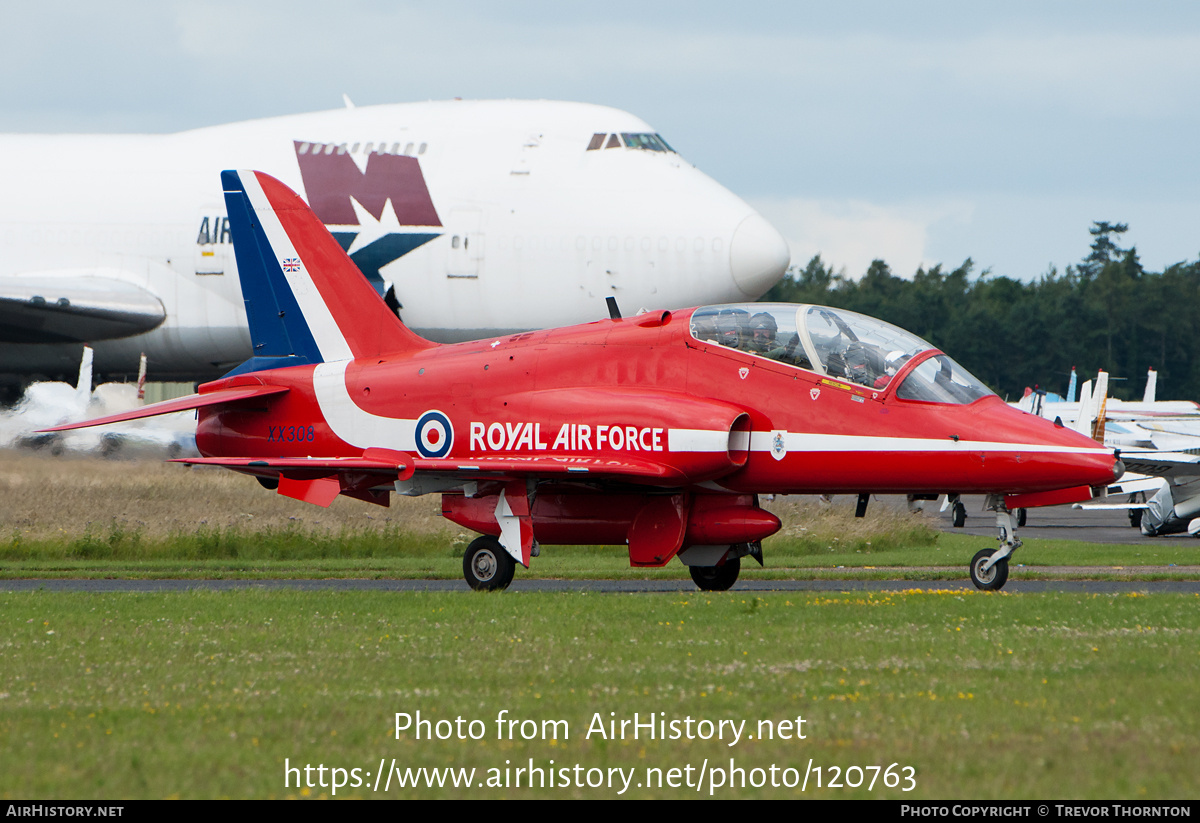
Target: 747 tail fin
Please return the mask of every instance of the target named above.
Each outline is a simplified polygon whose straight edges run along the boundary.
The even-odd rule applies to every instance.
[[[423,349],[435,345],[411,332],[390,310],[339,245],[300,197],[277,179],[256,171],[223,171],[222,182],[254,351],[253,358],[235,371],[252,371],[264,368],[345,360]]]

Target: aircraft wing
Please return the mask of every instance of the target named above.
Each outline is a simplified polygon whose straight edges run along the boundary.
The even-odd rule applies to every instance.
[[[459,460],[417,458],[404,452],[370,447],[359,457],[313,457],[289,458],[220,457],[180,458],[171,461],[185,464],[218,466],[257,476],[273,483],[277,477],[279,494],[324,506],[330,505],[338,494],[344,494],[384,506],[388,505],[387,491],[377,491],[377,487],[413,478],[415,474],[432,479],[441,488],[457,487],[467,482],[520,480],[530,476],[619,480],[634,483],[671,486],[687,482],[686,474],[675,467],[653,461],[627,457],[609,458],[506,457]]]
[[[689,482],[687,474],[676,467],[655,461],[626,456],[585,458],[575,457],[515,457],[477,458],[462,460],[438,459],[418,459],[415,464],[418,471],[440,474],[449,474],[469,480],[493,477],[557,476],[596,479],[623,479],[636,483],[648,483],[654,485],[673,485]]]
[[[31,343],[91,342],[140,334],[157,328],[166,318],[165,308],[158,297],[130,281],[130,276],[113,269],[63,270],[0,277],[0,342]]]
[[[1165,478],[1200,477],[1200,455],[1181,452],[1145,451],[1126,451],[1122,450],[1119,458],[1125,464],[1126,472]]]

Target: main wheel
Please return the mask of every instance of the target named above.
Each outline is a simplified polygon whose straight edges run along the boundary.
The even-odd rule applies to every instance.
[[[972,583],[980,590],[1000,590],[1006,582],[1008,577],[1008,563],[1007,558],[999,560],[988,570],[984,571],[983,566],[995,552],[995,550],[985,549],[978,552],[973,558],[970,564],[969,570]]]
[[[1026,526],[1027,518],[1027,510],[1024,508],[1018,508],[1016,511],[1016,520],[1018,528],[1022,528]]]
[[[480,591],[503,590],[509,586],[513,578],[515,570],[515,561],[494,536],[481,536],[470,543],[463,557],[464,578],[472,589]]]
[[[740,558],[735,557],[718,566],[689,566],[689,571],[694,582],[702,591],[725,591],[731,588],[738,578],[740,570]]]
[[[965,506],[960,500],[953,504],[952,511],[952,523],[954,527],[959,528],[964,527],[967,516]]]
[[[1144,511],[1143,509],[1130,509],[1128,512],[1129,521],[1132,528],[1140,528]]]

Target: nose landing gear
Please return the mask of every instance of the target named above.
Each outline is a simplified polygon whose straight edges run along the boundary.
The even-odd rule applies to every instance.
[[[980,550],[973,558],[969,567],[969,573],[973,584],[980,590],[999,590],[1004,586],[1008,578],[1008,559],[1022,544],[1016,533],[1018,519],[1009,512],[1003,495],[989,495],[985,505],[985,509],[996,513],[1000,545],[996,550]]]

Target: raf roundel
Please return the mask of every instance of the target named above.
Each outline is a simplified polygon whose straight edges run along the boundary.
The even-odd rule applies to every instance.
[[[417,421],[415,434],[417,449],[424,458],[441,458],[448,455],[452,447],[454,436],[453,427],[448,417],[442,411],[433,410],[423,413]]]

